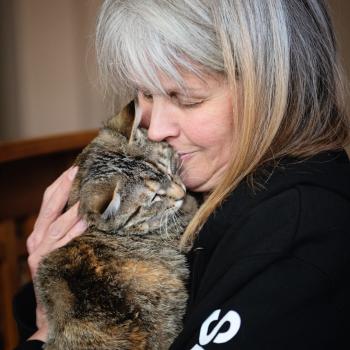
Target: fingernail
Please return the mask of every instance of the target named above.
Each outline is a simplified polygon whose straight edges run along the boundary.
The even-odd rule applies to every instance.
[[[72,180],[74,179],[78,170],[78,167],[76,166],[74,166],[69,170],[68,175],[69,179]]]

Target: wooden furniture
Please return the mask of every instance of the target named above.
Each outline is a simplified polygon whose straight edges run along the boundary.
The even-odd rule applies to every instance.
[[[15,324],[12,314],[12,300],[15,293],[21,285],[31,279],[27,267],[26,239],[31,232],[40,206],[43,193],[46,187],[51,183],[66,169],[71,165],[76,156],[87,143],[97,134],[97,130],[49,137],[16,142],[0,143],[0,311],[0,349],[7,350],[13,350],[17,344],[18,338]]]

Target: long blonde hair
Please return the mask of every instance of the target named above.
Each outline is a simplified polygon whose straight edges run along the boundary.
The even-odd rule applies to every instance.
[[[96,47],[102,82],[117,95],[133,95],[139,84],[164,93],[159,78],[159,71],[177,82],[180,87],[184,87],[180,72],[185,69],[203,78],[204,73],[216,72],[225,76],[234,95],[238,90],[238,83],[241,90],[239,115],[234,119],[235,143],[232,147],[232,159],[225,176],[203,204],[183,235],[183,244],[190,243],[211,214],[243,179],[250,179],[254,185],[253,174],[263,165],[285,156],[304,158],[323,151],[342,148],[349,140],[349,120],[345,105],[344,75],[340,65],[333,31],[326,5],[322,0],[169,0],[106,0],[102,6],[97,26]]]

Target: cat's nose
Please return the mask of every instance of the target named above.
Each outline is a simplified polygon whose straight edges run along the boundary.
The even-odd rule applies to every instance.
[[[173,183],[172,183],[170,187],[167,190],[167,195],[170,197],[175,199],[176,200],[180,200],[184,198],[186,193],[185,189],[183,186]]]

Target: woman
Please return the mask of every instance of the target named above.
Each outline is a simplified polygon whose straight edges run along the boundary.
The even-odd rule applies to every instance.
[[[330,349],[346,348],[349,306],[350,234],[350,163],[343,148],[349,138],[349,120],[345,111],[344,91],[333,31],[324,0],[317,0],[187,0],[170,1],[107,0],[103,4],[97,27],[97,51],[102,80],[118,98],[136,95],[142,112],[141,125],[147,128],[150,140],[169,142],[178,152],[183,162],[183,180],[189,190],[202,193],[205,201],[184,234],[183,243],[192,241],[193,247],[188,257],[191,274],[189,289],[190,296],[183,330],[170,349]],[[34,231],[28,240],[29,262],[33,275],[41,257],[84,231],[84,224],[77,216],[76,207],[61,215],[76,169],[70,169],[47,189]],[[37,331],[27,326],[27,334],[34,333],[19,349],[39,349],[47,334],[45,315],[37,308]],[[17,305],[28,302],[23,296],[17,299]]]

